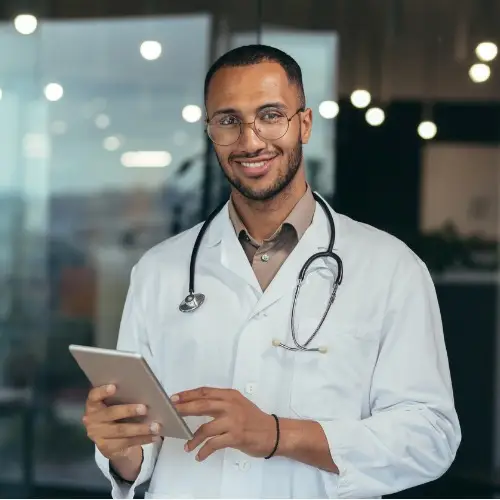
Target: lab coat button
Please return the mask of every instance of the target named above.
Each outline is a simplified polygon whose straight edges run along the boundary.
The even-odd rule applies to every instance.
[[[257,385],[254,383],[247,383],[245,389],[245,393],[251,395],[255,393],[256,391]]]

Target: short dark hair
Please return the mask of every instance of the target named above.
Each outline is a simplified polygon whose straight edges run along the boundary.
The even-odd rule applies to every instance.
[[[289,55],[279,49],[270,46],[258,44],[252,44],[235,48],[224,54],[212,64],[206,75],[204,87],[204,98],[206,103],[210,83],[216,72],[221,69],[227,67],[231,67],[248,66],[265,62],[274,62],[279,64],[286,72],[289,83],[297,87],[300,106],[305,109],[306,103],[302,77],[302,72],[300,67],[296,61]]]

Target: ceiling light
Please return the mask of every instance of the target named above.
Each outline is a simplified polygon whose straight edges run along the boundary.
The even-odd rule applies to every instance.
[[[111,136],[106,138],[105,138],[103,142],[103,148],[109,151],[115,151],[119,149],[121,145],[121,142],[119,138],[115,136]]]
[[[143,41],[140,47],[140,52],[143,58],[150,61],[155,60],[159,58],[162,52],[162,46],[159,42],[155,41]]]
[[[14,20],[14,27],[20,34],[24,35],[28,35],[32,34],[36,30],[38,22],[36,17],[30,14],[22,14],[17,16]]]
[[[354,106],[358,108],[364,108],[368,106],[370,104],[371,100],[371,95],[367,90],[359,89],[354,91],[351,95],[351,101]]]
[[[326,119],[333,119],[338,115],[339,111],[339,106],[337,102],[329,100],[321,102],[318,109],[321,116]]]
[[[188,105],[184,107],[182,111],[182,115],[183,119],[189,123],[194,123],[200,120],[202,116],[202,111],[200,107],[196,105]]]
[[[379,126],[384,122],[385,118],[385,113],[382,109],[377,107],[373,107],[373,108],[368,109],[365,115],[366,120],[369,125],[374,126]]]
[[[481,63],[473,64],[469,70],[469,76],[471,80],[475,83],[482,83],[488,80],[491,74],[490,68],[487,64]]]
[[[493,61],[491,60],[495,59],[498,53],[498,48],[496,44],[492,42],[482,42],[476,47],[475,51],[476,55],[481,61],[486,62]]]
[[[47,100],[52,101],[56,101],[60,100],[63,96],[64,92],[63,88],[60,84],[54,83],[50,83],[45,87],[44,92],[47,99]]]
[[[110,124],[110,119],[108,115],[104,114],[99,114],[95,119],[95,123],[98,128],[101,129],[106,129]]]
[[[435,123],[431,121],[424,121],[419,124],[418,129],[418,134],[419,134],[421,138],[428,140],[434,138],[437,132],[437,127]]]
[[[121,154],[121,162],[124,167],[138,167],[161,168],[170,165],[172,158],[171,154],[166,151],[132,151]]]

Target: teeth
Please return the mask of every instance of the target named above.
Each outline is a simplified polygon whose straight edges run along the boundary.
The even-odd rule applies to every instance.
[[[256,168],[264,166],[267,162],[268,161],[263,161],[259,162],[254,162],[250,163],[246,162],[241,162],[241,163],[244,167],[251,168]]]

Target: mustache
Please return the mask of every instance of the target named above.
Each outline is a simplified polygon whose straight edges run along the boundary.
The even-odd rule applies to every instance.
[[[253,153],[231,154],[228,159],[230,161],[235,160],[239,160],[252,159],[261,156],[265,155],[266,156],[276,156],[280,154],[282,154],[278,151],[258,151]]]

